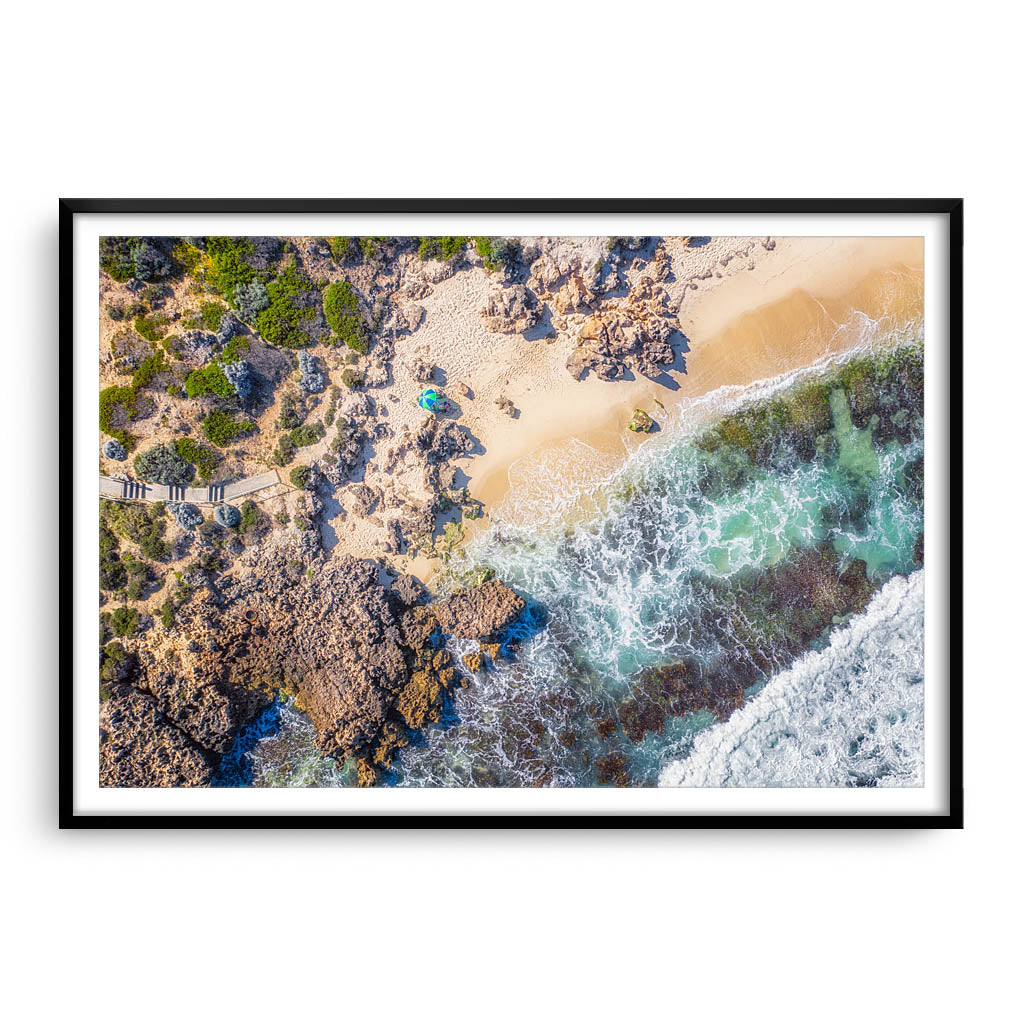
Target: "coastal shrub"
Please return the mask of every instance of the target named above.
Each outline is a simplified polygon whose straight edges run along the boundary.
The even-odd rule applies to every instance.
[[[244,360],[240,359],[233,362],[223,362],[222,367],[223,376],[228,380],[234,391],[243,401],[247,401],[253,390],[253,380],[250,365]]]
[[[221,366],[216,363],[211,363],[206,366],[195,369],[190,373],[185,383],[187,393],[190,398],[195,398],[205,394],[211,394],[221,397],[229,397],[235,395],[235,388],[225,375]]]
[[[118,440],[112,439],[105,442],[102,447],[102,452],[105,457],[117,461],[124,461],[127,457],[128,452],[124,446]]]
[[[101,505],[101,521],[116,538],[113,546],[101,526],[101,555],[106,545],[111,551],[117,550],[116,537],[120,537],[138,545],[143,555],[154,560],[165,560],[169,555],[169,549],[163,537],[167,525],[163,517],[164,507],[162,503],[144,504],[123,504],[105,501]]]
[[[321,421],[315,420],[313,422],[294,428],[289,435],[290,442],[297,447],[305,447],[316,443],[325,436],[326,430]]]
[[[358,370],[352,367],[346,367],[343,371],[341,377],[343,384],[350,389],[354,389],[362,385],[365,379],[363,374]]]
[[[165,630],[172,628],[175,620],[174,612],[175,610],[173,600],[168,596],[160,607],[159,611],[161,624]]]
[[[284,466],[291,462],[297,452],[297,448],[287,433],[278,438],[277,447],[273,455],[271,460],[275,465]]]
[[[299,388],[310,393],[320,392],[327,386],[327,380],[325,374],[320,370],[318,360],[311,353],[301,352],[298,358],[300,373]]]
[[[99,545],[101,557],[117,552],[119,548],[119,541],[117,536],[111,528],[104,517],[104,505],[113,505],[113,502],[101,502],[101,516],[99,526]]]
[[[135,446],[135,436],[125,429],[124,423],[140,418],[142,407],[138,390],[132,386],[122,385],[114,385],[101,390],[99,397],[99,409],[100,429],[118,441],[130,452]]]
[[[150,566],[147,562],[129,555],[122,558],[122,562],[126,575],[126,584],[125,591],[128,598],[132,600],[138,600],[142,597],[145,586],[155,579]]]
[[[234,293],[234,304],[240,318],[247,323],[254,324],[258,315],[270,305],[270,297],[266,285],[261,281],[255,280],[247,283],[238,285]]]
[[[387,242],[387,236],[362,236],[358,240],[360,250],[364,259],[369,260],[375,258],[378,252],[380,245]]]
[[[350,283],[346,280],[332,283],[324,291],[324,313],[328,324],[337,336],[346,346],[355,351],[365,355],[369,350],[366,327],[362,317],[359,312],[358,299]]]
[[[486,269],[493,271],[501,269],[515,261],[519,254],[519,245],[515,240],[498,237],[473,237],[473,242],[478,254],[481,258]]]
[[[362,254],[359,244],[359,239],[354,237],[344,237],[337,236],[327,238],[327,243],[330,249],[332,257],[337,263],[353,262],[359,259]]]
[[[444,260],[449,260],[462,255],[469,240],[469,236],[439,236],[435,237],[419,237],[418,258],[425,260],[431,259]]]
[[[148,356],[138,365],[133,374],[131,387],[137,393],[154,382],[158,375],[165,371],[170,370],[163,351],[158,351]]]
[[[218,357],[218,361],[225,365],[241,361],[244,356],[248,354],[250,346],[248,341],[243,335],[235,334],[229,340]]]
[[[174,440],[173,444],[175,450],[180,457],[186,461],[195,464],[201,480],[206,481],[211,478],[213,470],[220,460],[218,453],[188,437],[182,437]]]
[[[200,525],[204,520],[202,513],[194,504],[183,502],[168,502],[167,509],[179,527],[185,530],[191,530]]]
[[[115,636],[124,638],[132,636],[137,630],[139,622],[139,614],[137,610],[125,607],[121,607],[111,612],[110,624]]]
[[[319,296],[312,284],[293,260],[267,287],[269,305],[256,315],[256,326],[261,336],[269,342],[289,348],[302,348],[312,340],[301,327],[317,315],[313,303]]]
[[[105,553],[101,550],[99,566],[99,585],[101,590],[110,591],[120,591],[127,585],[127,574],[119,556],[116,551],[109,551]]]
[[[145,288],[141,296],[144,304],[148,306],[152,310],[162,308],[168,298],[173,297],[173,291],[169,286],[161,284],[151,284]]]
[[[290,521],[290,517],[287,512],[282,511],[275,514],[275,519],[278,524],[282,526],[287,526]]]
[[[218,524],[226,528],[232,528],[239,525],[241,520],[241,514],[238,508],[229,504],[223,504],[216,507],[214,514],[214,518]]]
[[[222,303],[214,301],[209,301],[200,305],[199,312],[199,317],[207,331],[215,332],[219,331],[221,327],[221,321],[227,310]]]
[[[240,516],[238,527],[239,534],[259,533],[267,528],[267,518],[255,501],[248,499],[242,503],[239,510]]]
[[[306,465],[298,465],[293,468],[290,473],[290,480],[293,486],[300,489],[305,489],[310,477],[311,473],[310,467]]]
[[[162,444],[158,444],[135,457],[134,464],[136,473],[142,480],[165,485],[185,485],[192,481],[195,472],[194,467],[179,455],[174,448]]]
[[[294,391],[289,391],[282,400],[277,422],[280,427],[287,430],[300,425],[304,420],[307,413],[305,400]]]
[[[237,438],[254,430],[256,425],[253,421],[248,419],[236,420],[222,410],[214,409],[201,420],[202,430],[207,439],[217,446],[222,448],[228,446]]]
[[[255,247],[250,239],[237,237],[213,236],[206,239],[206,253],[212,266],[212,276],[205,284],[209,289],[229,298],[235,296],[240,286],[249,284],[257,278],[257,273],[246,258],[254,253]]]
[[[100,672],[101,683],[100,690],[100,700],[108,699],[109,693],[103,683],[115,681],[123,676],[130,660],[130,655],[119,641],[111,641],[103,647]],[[108,616],[104,626],[109,629],[110,617]]]
[[[133,264],[134,276],[143,281],[150,281],[154,279],[169,277],[176,273],[178,268],[173,260],[154,239],[138,238],[130,247],[130,252]]]
[[[192,277],[201,290],[207,290],[213,288],[217,275],[217,271],[212,259],[201,247],[206,244],[204,239],[196,239],[182,238],[177,241],[172,250],[172,256],[188,275]]]
[[[123,237],[102,237],[99,241],[99,258],[100,266],[113,280],[123,283],[135,276],[135,266],[130,247],[131,239]]]

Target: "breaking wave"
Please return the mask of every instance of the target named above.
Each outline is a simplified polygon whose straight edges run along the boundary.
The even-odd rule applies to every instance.
[[[659,776],[660,786],[765,787],[923,786],[924,700],[924,569],[907,577],[895,576],[877,593],[865,611],[832,636],[827,648],[807,654],[789,669],[772,677],[758,694],[726,722],[715,725],[692,738],[680,757],[668,763]]]

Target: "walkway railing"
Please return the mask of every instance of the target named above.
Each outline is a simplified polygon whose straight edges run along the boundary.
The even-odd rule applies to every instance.
[[[150,484],[132,480],[124,481],[101,475],[99,479],[99,493],[101,497],[120,501],[137,500],[150,502],[165,501],[187,502],[197,504],[218,504],[231,501],[238,498],[281,483],[278,473],[272,470],[259,475],[226,484],[213,484],[203,487],[184,487],[177,485]]]

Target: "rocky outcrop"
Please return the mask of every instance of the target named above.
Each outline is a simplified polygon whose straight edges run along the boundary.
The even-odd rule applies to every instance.
[[[430,606],[430,610],[442,631],[461,638],[482,641],[493,640],[521,615],[525,607],[525,601],[501,580],[491,580],[478,586],[458,591],[443,601]]]
[[[455,421],[430,418],[424,422],[416,436],[416,445],[430,464],[436,464],[450,459],[467,455],[474,449],[474,443],[468,432]]]
[[[490,330],[501,333],[518,333],[533,327],[540,321],[543,311],[536,295],[522,284],[516,284],[492,293],[481,312],[485,326]]]
[[[643,409],[634,409],[630,420],[627,425],[628,429],[634,432],[639,432],[648,433],[654,428],[654,422],[650,415]]]
[[[624,302],[595,313],[584,322],[577,337],[577,345],[567,360],[567,368],[575,379],[582,379],[590,370],[603,380],[621,379],[631,369],[647,377],[656,377],[676,358],[669,339],[677,329],[676,318],[666,309],[666,293],[661,287],[655,289],[649,277],[643,277]]]
[[[176,612],[175,629],[150,631],[126,642],[132,667],[127,679],[116,674],[104,710],[105,741],[101,749],[101,782],[105,785],[207,786],[241,728],[283,691],[292,694],[314,724],[319,748],[330,757],[358,759],[360,780],[370,784],[408,741],[408,733],[439,720],[446,697],[458,682],[455,664],[443,645],[443,633],[494,639],[520,614],[525,602],[498,580],[461,591],[433,605],[421,604],[426,593],[416,579],[402,578],[390,589],[378,580],[378,563],[347,557],[324,559],[312,530],[282,541],[246,549],[233,574],[220,579],[218,592],[202,590]]]
[[[103,709],[99,775],[101,787],[189,787],[210,785],[217,759],[198,744],[161,711],[157,701],[151,696],[128,685],[122,685],[114,688]]]

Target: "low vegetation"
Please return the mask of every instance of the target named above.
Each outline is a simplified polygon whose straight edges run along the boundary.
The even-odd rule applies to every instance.
[[[257,425],[250,419],[235,420],[232,416],[220,409],[213,409],[201,421],[202,430],[206,438],[215,445],[221,448],[226,447],[239,438],[253,431]]]
[[[469,236],[435,236],[435,237],[419,237],[418,253],[419,258],[425,260],[432,259],[449,261],[457,257],[461,257],[469,241]]]
[[[358,299],[349,281],[340,281],[330,284],[324,291],[324,312],[328,324],[338,339],[349,348],[362,354],[369,351],[366,326],[359,312]]]
[[[256,315],[256,326],[261,336],[268,342],[288,348],[300,348],[309,344],[311,339],[302,327],[316,316],[313,297],[317,292],[293,260],[278,277],[267,285],[269,305]]]

